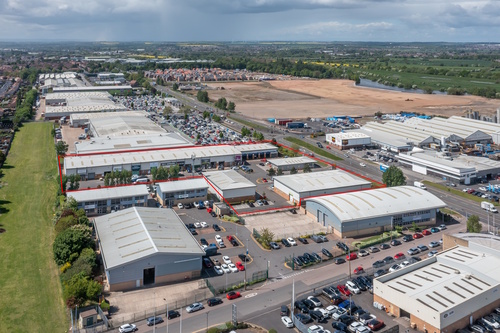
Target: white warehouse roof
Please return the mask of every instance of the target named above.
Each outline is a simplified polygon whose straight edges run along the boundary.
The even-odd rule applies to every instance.
[[[274,176],[274,181],[277,181],[283,184],[290,189],[296,192],[322,191],[328,189],[363,185],[370,186],[370,182],[361,178],[359,178],[345,171],[336,169],[338,170],[331,170],[318,172],[304,173],[296,174],[292,175]]]
[[[203,174],[206,178],[211,183],[218,188],[223,191],[227,190],[247,188],[256,188],[256,185],[240,174],[234,170],[225,170],[227,171],[222,171],[204,172]]]
[[[182,191],[199,189],[208,188],[207,182],[202,178],[198,178],[196,179],[192,179],[172,181],[160,182],[156,182],[162,193],[168,193]]]
[[[300,156],[300,157],[287,158],[283,158],[267,159],[267,161],[274,165],[279,167],[280,166],[297,165],[309,163],[315,163],[315,160],[312,159],[304,156]]]
[[[73,197],[77,202],[91,202],[101,200],[106,200],[112,198],[117,198],[148,195],[149,193],[146,185],[129,185],[127,186],[121,186],[105,188],[95,189],[91,189],[75,191],[68,191],[67,194],[69,197]]]
[[[199,254],[201,256],[205,254],[196,240],[176,213],[171,209],[164,209],[140,207],[134,207],[95,218],[96,231],[101,245],[103,258],[107,269],[130,263],[157,253]]]
[[[329,209],[332,213],[336,215],[341,222],[346,222],[377,217],[422,210],[437,209],[446,207],[446,204],[439,198],[425,190],[411,186],[400,186],[398,187],[393,187],[369,190],[357,192],[332,195],[309,199],[308,201],[319,203]]]

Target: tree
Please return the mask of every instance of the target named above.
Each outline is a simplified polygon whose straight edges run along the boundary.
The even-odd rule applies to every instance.
[[[271,177],[275,176],[276,174],[276,170],[274,168],[270,168],[268,171],[268,175]]]
[[[375,113],[374,116],[380,118],[381,118],[383,114],[381,114],[383,113],[379,111]]]
[[[290,174],[297,174],[298,172],[296,168],[294,167],[292,167],[291,171],[290,169]]]
[[[281,168],[278,168],[277,173],[278,176],[283,175],[283,172]]]
[[[177,83],[173,83],[172,88],[172,90],[177,91],[179,89],[179,85]]]
[[[88,277],[83,273],[81,273],[74,276],[68,281],[63,284],[64,288],[64,296],[67,301],[67,305],[69,301],[72,305],[77,305],[82,306],[88,300],[95,300],[97,296],[101,293],[101,286],[98,282],[93,280]]]
[[[219,98],[215,104],[214,103],[215,107],[216,107],[223,110],[227,110],[228,101],[224,98]]]
[[[78,222],[79,222],[77,217],[73,215],[70,215],[62,217],[57,221],[55,228],[56,233],[58,234],[73,226],[78,224]]]
[[[231,112],[234,112],[235,110],[236,105],[235,104],[233,101],[230,101],[227,105],[227,110]]]
[[[261,234],[259,241],[262,243],[260,244],[264,244],[268,245],[271,242],[273,241],[275,234],[267,228],[262,228],[260,231],[260,236]]]
[[[197,100],[201,102],[206,103],[209,101],[208,93],[207,91],[199,90],[197,94]]]
[[[244,125],[241,130],[241,133],[242,137],[248,137],[250,136],[252,132],[247,128]]]
[[[311,172],[311,166],[309,164],[305,164],[304,168],[303,169],[303,173],[307,173]]]
[[[0,165],[1,167],[4,163],[6,159],[6,158],[5,154],[1,151],[0,152]]]
[[[173,111],[172,107],[170,106],[166,106],[163,110],[163,116],[168,117]]]
[[[395,166],[390,166],[383,174],[382,179],[383,183],[390,187],[405,185],[406,184],[406,180],[402,170]]]
[[[92,248],[94,245],[91,235],[91,229],[88,227],[79,225],[75,225],[65,230],[56,236],[53,246],[54,259],[58,265],[62,265],[67,262],[71,262],[71,258],[76,259],[80,253],[85,248]]]
[[[64,156],[68,150],[69,146],[64,141],[60,141],[56,143],[55,147],[56,151],[59,156]]]
[[[479,221],[479,217],[476,215],[470,215],[467,221],[467,232],[476,233],[480,233],[482,229],[482,226],[480,222]]]

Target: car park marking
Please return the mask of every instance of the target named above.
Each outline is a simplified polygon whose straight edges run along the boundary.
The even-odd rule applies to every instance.
[[[258,293],[251,293],[247,295],[246,294],[245,298],[250,298],[254,297],[258,295]]]

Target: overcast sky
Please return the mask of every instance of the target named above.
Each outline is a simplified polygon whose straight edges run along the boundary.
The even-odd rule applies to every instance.
[[[418,41],[427,42],[438,41],[461,42],[500,42],[500,0],[489,1],[477,0],[464,1],[438,0],[138,0],[0,0],[0,40],[23,39],[110,41],[240,41],[290,40],[323,41],[388,41],[409,42]]]

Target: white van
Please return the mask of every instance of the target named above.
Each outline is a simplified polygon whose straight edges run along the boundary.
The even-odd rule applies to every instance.
[[[141,183],[145,183],[149,182],[149,179],[145,177],[141,178],[136,178],[138,179],[133,182],[134,184]]]

